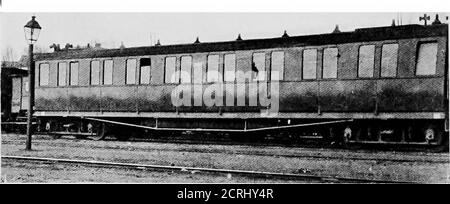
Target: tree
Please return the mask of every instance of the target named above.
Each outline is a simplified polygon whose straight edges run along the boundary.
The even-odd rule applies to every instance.
[[[33,51],[35,53],[45,53],[49,52],[49,49],[46,48],[41,46],[35,45]]]
[[[49,49],[47,49],[44,47],[38,45],[34,45],[33,48],[33,53],[44,53],[49,52]],[[29,48],[27,47],[23,49],[23,55],[28,55]]]
[[[14,53],[12,48],[8,46],[8,47],[4,48],[6,49],[2,52],[2,62],[11,62],[16,60],[14,54]]]

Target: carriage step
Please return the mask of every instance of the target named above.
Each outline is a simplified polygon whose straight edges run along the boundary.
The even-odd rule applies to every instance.
[[[46,134],[55,135],[72,135],[87,136],[94,136],[97,134],[91,133],[75,132],[49,132]]]
[[[1,122],[1,125],[27,125],[27,122]],[[38,123],[36,122],[32,122],[33,125],[35,125]]]
[[[304,139],[323,139],[323,136],[318,135],[320,136],[312,135],[306,135],[302,136],[299,136],[299,138]]]
[[[362,144],[383,144],[400,145],[438,145],[438,143],[434,142],[415,142],[397,141],[357,141],[351,140],[347,142],[349,143]]]

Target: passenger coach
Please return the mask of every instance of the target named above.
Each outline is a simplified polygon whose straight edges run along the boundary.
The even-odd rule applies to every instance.
[[[286,34],[278,38],[243,40],[239,37],[235,41],[202,43],[198,40],[193,44],[163,45],[115,49],[70,49],[41,54],[36,57],[36,99],[34,116],[39,120],[39,130],[56,134],[64,131],[86,136],[95,135],[99,138],[111,133],[123,140],[143,130],[151,135],[160,131],[173,132],[212,132],[239,137],[258,137],[319,138],[326,140],[362,143],[380,143],[440,145],[448,141],[448,24],[436,24],[427,26],[411,25],[355,29],[355,31],[303,36],[290,36]],[[207,106],[203,103],[192,106],[174,106],[171,100],[171,92],[181,84],[192,84],[204,91],[211,84],[235,87],[233,93],[225,91],[214,95],[231,96],[235,106],[226,106],[229,97],[224,97],[223,106]],[[274,105],[250,104],[251,97],[263,93],[249,91],[250,85],[265,83],[270,88],[275,82],[279,83],[279,113],[266,118],[262,113]],[[236,79],[238,71],[267,74],[261,77],[251,78],[243,83]],[[245,97],[245,106],[236,106],[238,96]],[[203,97],[193,90],[192,103]],[[270,74],[275,71],[280,72],[279,79],[273,79]],[[177,71],[189,73],[187,77],[179,76]],[[219,75],[211,75],[212,71],[218,71]],[[265,93],[270,98],[275,93]],[[202,73],[201,77],[192,73]]]

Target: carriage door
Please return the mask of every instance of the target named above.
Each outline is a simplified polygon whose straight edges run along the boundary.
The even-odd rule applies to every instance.
[[[13,113],[17,113],[20,111],[22,102],[21,100],[22,98],[22,78],[20,77],[13,77],[12,80],[12,87],[11,108],[11,112]]]
[[[22,89],[21,93],[22,97],[21,102],[21,110],[26,110],[28,109],[29,99],[29,86],[28,77],[22,77]]]

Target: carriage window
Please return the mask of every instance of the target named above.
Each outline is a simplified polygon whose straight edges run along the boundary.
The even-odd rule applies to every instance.
[[[112,84],[113,72],[113,60],[106,60],[104,61],[103,74],[103,84],[106,85],[110,85]]]
[[[210,55],[208,56],[207,67],[207,82],[215,82],[222,81],[222,78],[220,77],[219,66],[219,55]]]
[[[359,54],[358,73],[358,77],[367,78],[373,77],[374,67],[374,58],[375,46],[373,45],[364,45],[366,46],[361,46],[359,50]]]
[[[128,59],[126,65],[126,84],[135,84],[136,80],[136,59]]]
[[[338,53],[338,49],[336,48],[325,48],[323,52],[323,69],[322,78],[327,79],[333,78],[337,78],[337,73]]]
[[[284,52],[280,51],[276,51],[278,52],[272,52],[271,61],[271,72],[270,79],[273,81],[283,80],[284,76]]]
[[[165,83],[178,83],[179,81],[179,77],[180,76],[176,75],[176,57],[166,57],[165,62],[165,76],[164,81],[165,79]]]
[[[39,71],[39,85],[41,86],[45,86],[49,85],[49,64],[40,64]]]
[[[382,48],[381,70],[381,77],[395,77],[396,75],[397,68],[398,44],[384,44]]]
[[[235,74],[236,62],[236,58],[235,54],[226,54],[224,58],[224,77],[225,81],[232,82],[236,81],[235,80]]]
[[[68,85],[78,85],[78,78],[79,70],[79,66],[78,62],[71,62],[70,65],[69,73],[70,72],[69,76],[70,76],[69,82],[70,84]]]
[[[65,62],[61,62],[59,63],[58,64],[58,86],[66,86],[67,67],[67,63]]]
[[[29,91],[29,83],[27,78],[22,79],[24,80],[24,82],[23,86],[25,90],[26,93],[30,92]]]
[[[181,83],[189,83],[191,82],[192,68],[192,57],[190,56],[185,56],[181,57],[181,71],[180,75]]]
[[[436,72],[437,52],[437,43],[422,43],[424,44],[420,44],[416,68],[416,75],[434,75]]]
[[[303,51],[303,79],[316,79],[317,58],[317,50],[315,49],[308,49]]]
[[[265,53],[254,53],[253,55],[252,70],[253,76],[252,74],[254,80],[261,81],[262,81],[266,80],[265,59]]]
[[[140,84],[148,84],[150,83],[151,71],[151,59],[149,58],[141,58],[140,61]]]
[[[91,65],[90,74],[91,78],[90,79],[90,84],[93,85],[99,85],[100,79],[100,65],[99,61],[91,61]]]
[[[205,76],[203,76],[203,62],[195,62],[193,66],[193,83],[200,84],[202,84],[204,82],[205,78]]]

